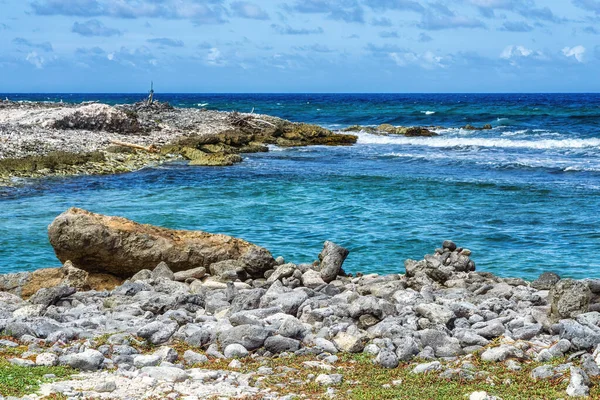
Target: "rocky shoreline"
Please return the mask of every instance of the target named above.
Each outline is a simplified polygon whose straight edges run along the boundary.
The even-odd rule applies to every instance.
[[[226,166],[243,161],[239,154],[266,151],[270,143],[285,147],[316,145],[350,145],[356,142],[356,136],[345,134],[337,134],[315,125],[296,123],[265,115],[174,108],[166,103],[155,102],[151,104],[142,103],[114,106],[97,103],[69,104],[57,103],[39,103],[0,101],[0,185],[8,185],[16,178],[90,174],[108,174],[132,171],[176,159],[190,160],[191,165],[212,166]]]
[[[533,282],[478,272],[469,250],[448,241],[421,261],[405,260],[404,271],[387,275],[347,275],[342,268],[349,251],[328,241],[313,264],[295,264],[271,255],[266,249],[232,237],[201,232],[174,231],[71,208],[49,226],[49,239],[64,266],[60,268],[0,276],[0,359],[20,368],[66,366],[82,373],[63,382],[46,381],[37,392],[23,398],[101,398],[105,399],[234,397],[258,399],[297,398],[355,398],[358,383],[348,356],[373,363],[374,370],[407,371],[403,379],[385,383],[381,390],[397,390],[398,398],[410,379],[429,379],[461,385],[487,387],[490,394],[464,392],[456,398],[490,399],[514,383],[494,380],[500,368],[533,385],[540,384],[571,397],[599,396],[600,370],[600,280],[571,280],[546,272]]]
[[[207,166],[229,166],[243,161],[242,154],[269,151],[268,145],[287,147],[319,145],[353,145],[357,140],[356,131],[374,134],[429,137],[438,135],[432,131],[441,127],[404,127],[385,124],[375,127],[352,126],[340,132],[334,132],[316,125],[297,123],[266,115],[231,112],[210,111],[202,109],[178,108],[156,101],[150,105],[144,102],[114,106],[91,102],[79,104],[54,103],[16,102],[5,100],[0,102],[0,186],[13,185],[20,178],[41,178],[49,176],[99,175],[129,172],[175,160],[188,160],[190,165]],[[491,125],[481,128],[467,126],[463,129],[491,129]]]

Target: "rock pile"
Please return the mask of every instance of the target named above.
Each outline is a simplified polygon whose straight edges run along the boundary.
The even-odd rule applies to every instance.
[[[193,270],[185,270],[177,258],[159,263],[151,270],[142,270],[111,291],[75,291],[70,282],[38,292],[27,301],[8,293],[0,294],[0,332],[30,344],[29,356],[36,356],[32,365],[62,364],[86,371],[93,371],[116,367],[143,379],[153,378],[187,383],[198,371],[184,369],[186,365],[202,363],[206,358],[271,357],[283,354],[313,355],[322,359],[337,353],[367,353],[379,365],[390,369],[414,359],[428,361],[414,367],[413,373],[433,372],[449,378],[472,379],[477,375],[469,361],[473,354],[490,363],[505,363],[508,368],[520,368],[520,364],[529,360],[548,363],[535,371],[535,379],[553,379],[558,375],[570,378],[569,396],[589,393],[590,377],[599,375],[600,351],[600,281],[560,279],[548,286],[548,279],[532,284],[521,279],[503,278],[476,271],[469,251],[447,240],[443,246],[420,261],[406,260],[406,274],[346,276],[341,267],[349,251],[328,241],[314,264],[288,264],[281,258],[261,264],[240,264],[234,259],[205,263]],[[74,229],[90,229],[80,240],[95,248],[95,232],[111,244],[114,252],[128,244],[126,240],[69,219],[82,217],[85,222],[98,217],[72,210],[60,225],[71,226],[69,235],[75,235]],[[192,348],[205,350],[205,354],[189,350],[180,355],[172,349],[175,343],[184,343]],[[141,354],[136,346],[140,341],[161,347],[150,354]],[[260,247],[239,247],[236,256],[256,252],[264,256]],[[148,249],[157,239],[148,234],[149,227],[135,226],[146,235]],[[74,283],[80,282],[85,274],[69,266]],[[557,366],[552,360],[571,355],[571,361]],[[440,360],[457,360],[453,368],[444,367]],[[109,223],[114,227],[132,223],[117,219]],[[327,375],[316,383],[340,378]],[[105,338],[101,343],[92,339],[101,335]]]

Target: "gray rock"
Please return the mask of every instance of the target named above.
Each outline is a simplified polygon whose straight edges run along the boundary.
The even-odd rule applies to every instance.
[[[350,333],[344,332],[340,332],[334,337],[333,342],[337,348],[341,351],[351,353],[359,353],[363,351],[365,344],[365,338],[362,336]]]
[[[451,310],[446,307],[433,303],[424,303],[416,306],[415,311],[419,314],[428,319],[432,322],[437,325],[441,325],[445,326],[452,320],[457,317],[455,315]]]
[[[232,300],[231,307],[231,313],[236,313],[240,311],[247,310],[253,310],[259,308],[261,299],[267,290],[259,288],[250,290],[240,293]]]
[[[477,334],[473,330],[469,329],[458,329],[454,331],[453,336],[458,339],[463,346],[475,346],[473,345],[481,346],[485,346],[490,343],[488,340],[481,336]]]
[[[568,340],[571,344],[571,350],[588,350],[593,348],[600,344],[600,328],[594,328],[580,324],[574,320],[566,319],[559,322],[559,338]]]
[[[168,322],[154,321],[140,328],[137,332],[137,336],[146,339],[153,344],[161,344],[167,342],[175,332],[178,326],[176,322]]]
[[[551,272],[544,272],[534,281],[531,284],[532,287],[538,290],[550,290],[560,279],[559,275],[555,273]]]
[[[144,280],[148,280],[152,278],[152,271],[151,271],[147,269],[142,269],[134,274],[131,278],[131,281],[135,282],[137,281]]]
[[[522,351],[511,345],[501,345],[501,346],[488,349],[481,354],[482,361],[491,362],[498,362],[503,361],[510,358],[520,358],[524,357],[524,353]]]
[[[322,338],[316,338],[314,341],[315,346],[316,346],[321,349],[325,352],[332,354],[334,354],[338,353],[338,350],[336,346],[330,341],[326,339]]]
[[[504,326],[500,320],[494,319],[480,324],[484,325],[480,328],[475,329],[475,333],[487,339],[492,339],[501,336],[506,330]]]
[[[376,358],[375,359],[375,363],[385,368],[395,368],[399,366],[399,361],[397,355],[392,351],[388,349],[381,349]]]
[[[529,340],[533,338],[543,332],[543,328],[541,324],[530,324],[514,330],[512,337],[516,340]]]
[[[8,359],[9,363],[16,366],[21,367],[34,367],[36,366],[35,362],[32,361],[27,359],[17,358],[10,358],[12,359]]]
[[[434,362],[418,364],[419,365],[415,366],[411,372],[414,374],[428,373],[433,371],[437,371],[442,369],[442,367],[441,363],[437,361],[432,361]]]
[[[197,267],[199,268],[195,268],[188,270],[181,271],[174,273],[174,280],[182,282],[184,282],[189,279],[202,279],[206,274],[206,268],[202,267]]]
[[[446,249],[450,250],[451,252],[456,250],[457,248],[457,246],[453,241],[449,240],[445,240],[442,245],[443,248]]]
[[[218,346],[215,344],[210,344],[206,352],[206,355],[213,358],[218,359],[222,359],[226,358],[219,350]]]
[[[319,267],[321,278],[327,283],[335,280],[342,270],[342,265],[349,253],[348,250],[330,241],[326,241],[324,245],[323,249],[319,255],[320,267]]]
[[[249,354],[248,350],[243,346],[240,344],[234,343],[226,346],[224,350],[224,356],[227,358],[243,358],[248,356]]]
[[[433,329],[426,329],[419,332],[422,345],[431,347],[434,351],[436,357],[452,357],[464,354],[458,339],[451,337],[440,331]]]
[[[144,374],[160,381],[173,382],[182,382],[186,381],[189,377],[188,373],[181,369],[173,367],[145,367],[140,370]]]
[[[293,352],[297,351],[300,347],[300,342],[297,340],[289,338],[279,335],[268,337],[265,341],[264,346],[266,350],[274,354],[278,354],[284,352]]]
[[[49,367],[58,365],[58,358],[55,354],[46,352],[47,353],[42,353],[36,356],[36,359],[35,364],[39,366],[44,366]]]
[[[113,381],[105,381],[100,383],[94,387],[94,391],[100,393],[109,393],[113,392],[117,390],[117,386],[115,382]]]
[[[303,286],[313,289],[317,288],[327,283],[321,278],[321,274],[319,272],[312,269],[307,270],[302,276],[302,282]]]
[[[319,374],[315,380],[315,382],[321,385],[326,386],[332,386],[341,384],[343,377],[341,374]]]
[[[571,397],[585,397],[589,396],[589,379],[583,370],[577,367],[570,367],[571,377],[566,392]]]
[[[152,278],[156,280],[156,279],[163,278],[169,280],[174,280],[174,274],[166,263],[163,261],[158,264],[152,272]]]
[[[184,352],[183,359],[184,363],[188,365],[203,364],[207,362],[208,362],[208,357],[202,354],[200,354],[191,350],[187,350]]]
[[[241,345],[249,351],[255,350],[263,346],[265,341],[273,332],[261,326],[253,325],[240,325],[222,332],[218,336],[219,341],[223,347],[227,347],[228,345],[236,343]]]
[[[551,304],[551,314],[554,319],[575,318],[580,314],[587,313],[590,304],[591,294],[588,284],[582,281],[578,281],[571,279],[562,279],[553,286],[549,295],[549,300]]]
[[[267,283],[272,283],[278,280],[282,280],[285,278],[291,277],[297,269],[296,265],[289,263],[277,267],[267,280]]]
[[[70,367],[84,371],[95,371],[101,368],[104,361],[104,355],[100,352],[96,350],[92,349],[88,349],[83,352],[77,354],[67,355],[66,362]]]
[[[553,378],[556,374],[553,367],[550,365],[543,365],[538,367],[537,367],[532,370],[531,375],[532,379],[536,380],[540,380]]]
[[[397,358],[401,361],[409,361],[413,358],[419,353],[419,349],[418,345],[415,340],[411,337],[406,337],[401,340],[397,345],[396,350],[396,354]]]
[[[136,368],[140,368],[152,366],[158,366],[162,361],[161,357],[157,355],[153,354],[149,354],[151,355],[138,355],[134,357],[133,358],[133,364]]]
[[[592,327],[600,327],[600,312],[599,312],[593,311],[595,312],[590,312],[578,315],[576,319],[580,324],[585,325]]]
[[[45,307],[56,304],[60,300],[66,297],[70,296],[76,292],[76,289],[71,287],[65,286],[56,286],[58,287],[47,288],[43,288],[37,291],[29,300],[32,303],[41,305]]]
[[[596,377],[600,376],[600,369],[594,358],[591,354],[587,353],[581,356],[581,367],[588,377]]]

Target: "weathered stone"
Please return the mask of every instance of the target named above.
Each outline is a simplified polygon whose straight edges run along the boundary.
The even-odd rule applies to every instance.
[[[319,255],[320,265],[319,269],[321,277],[326,283],[328,283],[336,279],[338,275],[340,275],[342,271],[342,265],[349,253],[348,250],[332,242],[326,241],[324,245],[323,249]]]
[[[198,267],[200,268],[195,268],[190,270],[182,271],[181,271],[174,273],[174,279],[177,281],[184,282],[189,279],[202,279],[206,274],[206,268],[202,267]]]
[[[63,298],[67,297],[75,293],[76,289],[71,287],[63,286],[60,286],[52,288],[43,288],[38,291],[35,295],[30,298],[30,302],[34,304],[39,304],[47,307],[56,303]]]
[[[264,346],[266,350],[274,354],[278,354],[284,352],[293,352],[297,351],[300,347],[300,342],[297,340],[289,338],[279,335],[268,337],[265,341]]]
[[[399,363],[398,357],[393,351],[386,349],[382,349],[378,354],[375,360],[375,363],[385,368],[394,368],[398,367]]]
[[[221,332],[218,336],[219,341],[223,347],[227,347],[230,344],[236,343],[241,345],[249,351],[255,350],[263,346],[266,339],[271,335],[272,332],[263,327],[255,325],[239,325],[225,331]]]
[[[237,343],[233,343],[228,345],[227,345],[224,350],[224,356],[227,358],[242,358],[247,357],[249,353],[247,349],[242,345]]]
[[[169,280],[174,280],[174,274],[169,267],[166,262],[160,262],[152,272],[152,278],[155,279],[163,278]]]
[[[570,367],[571,377],[566,392],[571,397],[585,397],[589,396],[590,391],[589,386],[590,382],[589,379],[583,370],[577,367]]]
[[[276,263],[268,251],[243,240],[224,235],[195,231],[180,231],[139,224],[123,218],[104,216],[73,208],[55,218],[48,230],[50,241],[59,259],[64,262],[71,260],[75,266],[90,272],[104,272],[123,277],[129,277],[141,270],[158,265],[162,261],[166,262],[172,271],[177,272],[202,267],[207,268],[213,263],[225,260],[241,260],[248,273],[252,276],[259,277]]]
[[[88,349],[83,352],[76,354],[68,355],[66,362],[70,367],[84,371],[94,371],[100,368],[104,361],[104,355],[98,351],[93,349]]]
[[[584,282],[571,279],[562,279],[553,286],[550,292],[549,298],[551,303],[551,316],[557,320],[563,318],[575,318],[580,314],[588,312],[589,305],[591,297],[591,292],[588,285]]]
[[[551,272],[544,272],[534,281],[531,284],[532,287],[538,290],[550,290],[560,279],[559,275],[555,273]]]

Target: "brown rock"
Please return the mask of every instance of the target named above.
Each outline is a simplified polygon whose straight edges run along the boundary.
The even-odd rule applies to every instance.
[[[240,260],[250,276],[260,277],[275,265],[275,260],[267,250],[240,239],[220,234],[214,234],[198,231],[172,230],[155,226],[139,224],[124,218],[99,215],[81,209],[73,208],[57,217],[49,227],[49,238],[57,256],[62,261],[71,260],[76,267],[92,273],[106,273],[125,278],[130,277],[142,269],[152,269],[161,262],[165,261],[173,272],[177,272],[202,267],[207,268],[214,263],[226,260]]]

